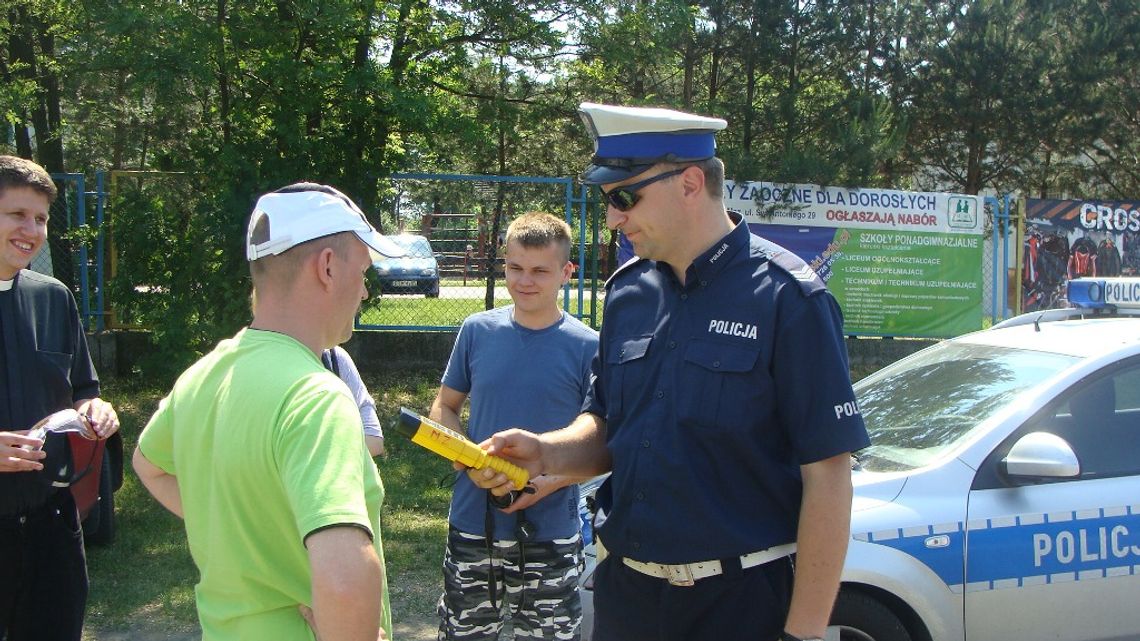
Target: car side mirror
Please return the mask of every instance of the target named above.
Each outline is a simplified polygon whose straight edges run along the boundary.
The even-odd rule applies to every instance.
[[[1009,452],[1002,460],[1002,465],[1006,474],[1011,477],[1042,479],[1076,478],[1080,473],[1080,465],[1077,457],[1069,443],[1059,436],[1045,432],[1033,432],[1021,437],[1012,447]]]

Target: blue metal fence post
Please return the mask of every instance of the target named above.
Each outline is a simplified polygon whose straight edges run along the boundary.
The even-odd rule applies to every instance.
[[[75,266],[79,280],[77,301],[85,329],[91,329],[91,317],[96,316],[96,327],[102,330],[102,302],[97,303],[96,309],[92,311],[92,290],[89,271],[89,254],[86,240],[80,234],[78,250],[69,253],[69,262]],[[57,173],[52,175],[53,180],[65,185],[64,203],[74,199],[74,211],[69,207],[66,212],[66,227],[72,231],[86,224],[86,197],[92,194],[86,191],[85,175],[81,173]],[[101,250],[102,231],[100,227],[97,241]],[[101,289],[101,277],[97,276],[96,287]],[[101,223],[101,209],[97,209],[97,215]],[[74,198],[69,198],[72,188],[74,188]]]
[[[584,218],[580,218],[579,224],[578,270],[577,293],[578,312],[576,317],[583,318],[585,259],[586,227]],[[564,216],[567,224],[572,224],[573,208],[573,180],[565,179],[564,199]],[[564,289],[564,309],[569,310],[569,282]]]
[[[597,269],[600,262],[598,255],[600,250],[597,236],[594,232],[594,226],[591,224],[591,240],[593,248],[595,276],[592,282],[591,296],[590,325],[592,328],[597,329],[597,310],[599,298],[599,290],[597,286],[598,275]],[[583,184],[580,187],[579,193],[580,197],[580,217],[584,222],[588,216],[589,205],[588,198],[589,191],[588,186]]]
[[[80,287],[82,295],[82,314],[86,328],[90,330],[91,306],[88,267],[88,255],[87,244],[84,239],[79,245],[79,269]],[[86,225],[86,216],[85,207],[86,201],[85,178],[83,174],[75,174],[74,178],[76,185],[76,227],[80,228]]]
[[[995,197],[989,196],[985,196],[982,203],[991,205],[992,209],[991,218],[991,263],[992,267],[991,300],[991,310],[990,317],[991,324],[998,322],[997,309],[997,293],[998,256],[1000,203]]]
[[[1008,298],[1008,275],[1010,264],[1010,248],[1012,228],[1012,219],[1011,215],[1012,199],[1009,194],[1004,194],[1000,200],[996,197],[987,196],[984,201],[992,207],[991,229],[992,233],[992,244],[991,322],[996,323],[1008,316],[1009,310],[1005,303]]]
[[[588,315],[583,311],[585,302],[584,295],[584,280],[580,276],[579,285],[579,318],[589,318],[589,325],[596,329],[597,325],[598,289],[597,285],[599,264],[597,236],[593,225],[588,226],[589,210],[588,187],[584,185],[580,186],[578,198],[574,198],[574,189],[573,180],[567,179],[567,203],[568,209],[572,209],[572,204],[579,204],[579,233],[581,241],[579,245],[580,268],[580,274],[584,274],[585,264],[585,244],[588,238],[593,247],[592,256],[592,264],[594,277],[591,281],[591,289],[590,310]]]
[[[106,229],[104,225],[104,210],[106,202],[106,193],[104,187],[104,171],[96,171],[96,190],[94,194],[96,198],[96,224],[98,231],[96,243],[96,299],[95,303],[96,323],[96,331],[102,332],[105,328],[104,285],[104,244],[106,233]]]

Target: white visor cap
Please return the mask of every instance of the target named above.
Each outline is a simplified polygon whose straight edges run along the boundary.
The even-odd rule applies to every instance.
[[[314,188],[273,192],[259,198],[252,213],[247,231],[247,260],[253,261],[266,256],[278,255],[299,244],[322,237],[343,232],[353,232],[369,249],[373,259],[405,256],[405,250],[377,232],[357,206],[346,196],[333,188],[314,184]],[[252,241],[254,230],[262,219],[268,217],[268,239],[256,244]]]

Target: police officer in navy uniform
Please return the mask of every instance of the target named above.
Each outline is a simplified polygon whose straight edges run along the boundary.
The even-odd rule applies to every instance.
[[[630,240],[638,257],[623,265],[609,280],[593,385],[581,414],[567,429],[536,435],[519,429],[499,433],[487,445],[492,452],[511,458],[532,472],[589,475],[613,470],[599,497],[609,516],[597,533],[609,554],[595,574],[595,640],[814,639],[823,637],[837,591],[848,540],[852,492],[849,453],[869,444],[852,390],[838,305],[817,275],[793,254],[750,233],[746,223],[723,207],[723,164],[715,155],[714,132],[727,126],[723,120],[660,109],[632,108],[583,103],[579,110],[595,142],[595,155],[581,180],[600,186],[607,203],[607,225]],[[503,494],[511,487],[505,477],[485,469],[468,472],[481,485]]]

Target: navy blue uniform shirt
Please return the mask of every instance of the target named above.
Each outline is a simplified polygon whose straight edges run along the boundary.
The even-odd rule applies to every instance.
[[[610,553],[648,562],[684,563],[737,556],[795,540],[802,490],[799,466],[858,449],[870,444],[851,387],[840,309],[817,275],[793,254],[754,235],[734,215],[735,228],[689,266],[683,287],[668,264],[643,259],[623,266],[609,282],[593,384],[582,410],[605,418],[614,472],[599,496],[610,509],[599,534]]]

